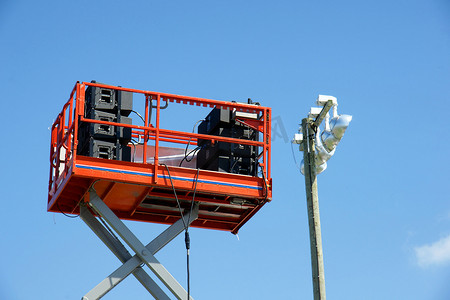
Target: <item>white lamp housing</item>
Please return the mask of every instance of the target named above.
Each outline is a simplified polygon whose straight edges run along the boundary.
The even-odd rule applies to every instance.
[[[326,114],[324,122],[324,130],[321,134],[318,127],[315,136],[315,160],[316,174],[319,174],[327,168],[327,161],[334,155],[336,147],[342,138],[352,119],[352,115],[338,115],[337,108],[338,105],[336,97],[325,95],[319,95],[316,101],[316,104],[323,107],[312,107],[309,113],[308,117],[312,119],[316,118],[329,100],[332,100],[333,117],[330,119],[329,113]],[[294,136],[293,143],[297,144],[301,144],[304,137],[301,131]],[[301,166],[301,173],[304,174],[304,162],[302,159]]]
[[[326,95],[319,95],[316,101],[317,105],[321,106],[325,106],[328,101],[331,100],[333,101],[333,106],[337,105],[337,98],[332,96]]]
[[[352,119],[352,116],[348,115],[338,115],[337,117],[333,117],[330,121],[329,126],[330,130],[325,130],[321,135],[321,140],[326,150],[330,152],[330,151],[334,150],[337,145],[342,138]]]
[[[321,107],[311,107],[308,117],[311,119],[313,119],[317,117],[319,115],[323,108]]]
[[[294,133],[294,137],[292,141],[293,144],[301,144],[303,141],[303,134],[301,133],[296,133],[295,135]]]

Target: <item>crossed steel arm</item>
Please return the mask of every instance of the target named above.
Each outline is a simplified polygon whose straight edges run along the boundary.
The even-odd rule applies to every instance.
[[[184,224],[182,218],[169,227],[148,244],[145,247],[137,238],[100,198],[92,188],[90,191],[90,199],[88,204],[82,204],[80,208],[80,217],[104,243],[119,259],[123,264],[84,296],[81,300],[86,300],[99,299],[112,289],[130,274],[133,274],[139,281],[155,299],[159,299],[166,300],[170,299],[162,289],[157,284],[140,266],[142,263],[146,264],[168,289],[174,294],[177,299],[186,299],[187,293],[185,290],[161,264],[154,256],[157,252],[171,241],[179,234],[185,230]],[[93,214],[98,213],[136,254],[132,256],[121,242],[102,224],[97,219]],[[198,216],[198,205],[195,204],[192,211],[187,212],[183,217],[185,221],[193,222]],[[189,300],[194,300],[191,296]]]

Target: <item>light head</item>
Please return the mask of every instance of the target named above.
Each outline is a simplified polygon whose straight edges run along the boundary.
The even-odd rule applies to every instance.
[[[337,98],[329,95],[319,95],[316,101],[316,104],[322,107],[313,107],[312,106],[307,118],[315,123],[315,156],[315,168],[316,174],[323,172],[327,167],[327,162],[335,152],[336,147],[342,138],[352,119],[352,115],[339,115],[337,111]],[[303,140],[306,138],[300,130],[297,135],[296,133],[292,142],[296,144],[300,144],[300,151],[306,151],[303,146]],[[328,111],[330,108],[330,104],[328,104],[331,99],[333,116],[331,120]],[[319,126],[323,119],[324,121],[324,129],[321,133]],[[302,160],[301,167],[301,171],[304,175],[304,163]]]
[[[337,117],[333,117],[330,121],[329,125],[330,129],[325,131],[321,134],[321,140],[326,150],[330,152],[330,151],[334,150],[342,138],[352,119],[352,116],[348,115],[338,115]]]

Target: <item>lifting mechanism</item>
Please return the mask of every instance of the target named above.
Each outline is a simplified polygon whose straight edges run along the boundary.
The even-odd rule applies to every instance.
[[[145,246],[138,239],[112,211],[107,206],[99,197],[93,188],[89,194],[90,199],[89,204],[83,203],[80,206],[80,217],[116,256],[123,264],[83,297],[82,300],[99,299],[113,288],[129,275],[133,274],[139,281],[155,299],[170,299],[166,294],[148,274],[141,267],[142,262],[148,266],[151,270],[178,299],[185,299],[186,291],[159,262],[154,256],[158,251],[172,240],[185,229],[184,225],[181,219],[169,227],[157,237]],[[132,256],[121,242],[108,230],[106,225],[102,225],[95,217],[98,213],[136,254]],[[194,221],[198,215],[198,205],[194,205],[192,211],[188,211],[183,217],[188,223],[187,219]],[[189,300],[194,298],[189,297]]]
[[[184,289],[157,260],[153,255],[183,231],[187,231],[187,226],[228,231],[234,234],[266,203],[272,200],[272,181],[270,172],[271,138],[271,109],[252,102],[244,103],[221,101],[139,90],[102,84],[93,82],[76,82],[67,102],[51,128],[49,189],[47,211],[78,215],[119,259],[123,264],[87,294],[82,299],[99,299],[129,275],[133,274],[156,299],[170,299],[166,294],[141,266],[146,264],[153,273],[177,299],[192,299]],[[165,128],[172,123],[169,112],[172,105],[189,105],[192,109],[209,107],[210,113],[198,122],[198,133]],[[121,220],[131,220],[171,225],[145,247]],[[180,121],[178,116],[177,125],[192,115],[186,113]],[[132,107],[140,104],[144,110],[139,113]],[[116,234],[135,254],[130,254]],[[142,103],[136,103],[133,97],[142,98]],[[196,120],[192,120],[187,123],[189,130]],[[133,119],[131,113],[139,116]]]

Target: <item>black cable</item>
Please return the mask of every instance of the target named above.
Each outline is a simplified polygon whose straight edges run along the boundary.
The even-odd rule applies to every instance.
[[[261,169],[262,174],[264,183],[265,183],[265,197],[263,202],[264,204],[267,200],[268,196],[268,188],[265,176],[264,170],[261,164],[259,164],[259,165]]]
[[[190,152],[189,153],[187,157],[184,159],[188,162],[191,162],[197,153],[195,152],[197,152],[203,147],[199,146],[197,147]],[[192,153],[193,153],[194,151],[194,153],[191,158],[192,159],[189,159],[189,155]]]
[[[185,154],[184,159],[186,158],[188,154],[187,155],[188,148],[190,144],[191,140],[191,138],[190,138],[186,146],[184,153]],[[181,166],[183,160],[181,161],[179,166]]]
[[[165,164],[160,164],[164,166],[165,166],[166,170],[167,170],[168,174],[172,187],[176,200],[179,210],[181,217],[185,230],[187,229],[186,223],[183,216],[181,209],[181,205],[177,196],[175,188],[172,180],[168,166]]]
[[[183,216],[181,209],[181,205],[177,196],[176,192],[170,173],[168,166],[165,164],[160,164],[162,165],[166,168],[172,187],[177,203],[185,230],[185,242],[187,257],[187,287],[188,285],[187,298],[189,300],[190,298],[190,266],[189,262],[190,246],[190,238],[188,229],[189,229],[190,220],[195,200],[195,197],[197,186],[199,175],[199,169],[197,169],[196,179],[195,182],[193,196],[189,213],[188,218],[187,225],[186,223]]]
[[[69,218],[75,218],[79,217],[79,215],[71,216],[65,213],[60,209],[59,204],[60,203],[56,202],[56,205],[59,211],[65,216]]]
[[[197,186],[199,175],[199,169],[197,169],[197,171],[195,183],[194,187],[193,196],[190,209],[190,212],[188,216],[188,223],[187,221],[188,227],[189,227],[191,215],[194,205],[195,199],[195,197]]]
[[[235,157],[235,160],[233,164],[230,169],[230,173],[232,173],[234,168],[239,161],[239,160],[240,159]]]
[[[190,300],[190,273],[189,256],[189,249],[187,249],[187,268],[187,299]],[[185,239],[189,240],[189,233],[186,231],[185,233],[186,237]]]
[[[195,182],[193,196],[191,203],[191,206],[190,211],[188,216],[187,227],[185,231],[185,241],[187,253],[187,287],[188,291],[187,299],[189,300],[190,298],[190,268],[189,261],[190,239],[188,230],[189,228],[191,215],[194,205],[197,186],[199,175],[199,169],[197,169],[196,179]]]
[[[202,147],[203,146],[199,146],[197,147],[189,152],[189,153],[184,156],[184,157],[180,162],[179,166],[180,168],[184,160],[188,161],[186,162],[191,162],[194,157],[196,153],[195,152],[200,150]],[[189,155],[191,155],[191,153],[195,153],[193,154],[191,159],[188,159]]]
[[[133,110],[130,112],[132,112],[139,116],[140,118],[144,123],[145,125],[145,121],[143,117],[137,112]]]
[[[189,138],[189,140],[186,146],[185,151],[185,156],[183,160],[181,161],[179,166],[181,166],[181,165],[183,161],[188,155],[187,153],[188,149],[189,146],[192,138]],[[194,125],[192,131],[193,134],[195,130],[195,128],[197,125],[199,123],[206,120],[202,119],[201,119],[197,121]],[[187,161],[189,162],[188,159]]]
[[[133,146],[134,150],[133,151],[132,162],[135,162],[136,146],[136,144],[135,143],[131,143]],[[131,140],[135,142],[133,139]]]
[[[152,114],[152,109],[157,107],[158,106],[153,106],[152,100],[154,99],[150,99],[149,104],[150,104],[149,107],[149,122],[147,123],[151,124]],[[164,100],[166,101],[166,105],[159,108],[162,109],[166,109],[168,106],[168,100]],[[145,124],[145,121],[144,122]]]
[[[130,143],[133,145],[134,149],[133,155],[132,158],[132,162],[134,162],[136,153],[136,145],[142,145],[145,143],[140,143],[134,139],[131,139],[132,142],[134,142],[134,143]],[[143,160],[144,162],[144,159]]]

